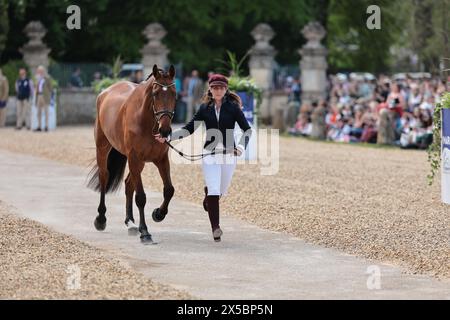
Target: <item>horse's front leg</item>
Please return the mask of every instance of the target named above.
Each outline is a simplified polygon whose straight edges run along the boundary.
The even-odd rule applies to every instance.
[[[133,215],[133,202],[134,188],[134,184],[131,178],[131,174],[130,172],[125,180],[126,207],[126,211],[125,226],[126,224],[128,230],[128,234],[133,236],[138,234],[139,233],[138,228],[135,224],[135,221]]]
[[[147,226],[145,220],[145,215],[144,210],[146,202],[146,194],[145,194],[142,182],[141,174],[145,164],[145,162],[140,161],[134,154],[129,156],[129,168],[132,180],[134,184],[136,194],[135,195],[135,202],[139,210],[140,219],[139,224],[139,231],[141,234],[140,238],[142,243],[148,244],[153,243],[151,235],[148,231]]]
[[[164,199],[163,202],[159,208],[154,209],[153,214],[152,212],[152,217],[155,222],[160,222],[164,219],[168,212],[168,206],[174,194],[175,189],[172,184],[170,174],[170,164],[168,154],[167,152],[162,160],[154,163],[158,169],[164,185],[163,192]]]

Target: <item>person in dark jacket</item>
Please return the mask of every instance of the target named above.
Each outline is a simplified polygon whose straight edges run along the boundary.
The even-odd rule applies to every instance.
[[[228,79],[224,76],[220,74],[214,74],[210,76],[208,83],[209,87],[207,92],[203,98],[202,103],[190,122],[180,129],[174,131],[169,138],[163,138],[158,134],[154,136],[159,142],[163,143],[167,140],[172,141],[184,138],[192,134],[197,127],[196,124],[203,123],[206,127],[207,131],[206,141],[204,145],[204,150],[206,154],[216,150],[217,153],[213,155],[208,155],[203,158],[202,168],[206,185],[204,189],[205,193],[205,198],[203,202],[204,209],[208,212],[214,240],[219,242],[223,233],[220,227],[219,220],[220,217],[219,204],[220,197],[226,195],[228,189],[236,166],[236,157],[241,155],[247,147],[252,131],[249,124],[244,115],[242,109],[242,102],[238,95],[232,92],[228,88]],[[234,138],[234,130],[236,122],[244,132],[237,144]],[[225,149],[226,154],[222,153]]]
[[[17,94],[17,102],[16,104],[17,112],[16,129],[21,129],[24,123],[25,123],[27,129],[29,130],[31,127],[31,109],[30,98],[32,97],[34,88],[32,80],[27,77],[27,73],[25,68],[21,68],[19,71],[19,77],[16,81],[15,86]]]

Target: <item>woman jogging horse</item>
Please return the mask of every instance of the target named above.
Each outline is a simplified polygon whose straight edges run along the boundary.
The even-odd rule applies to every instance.
[[[155,135],[155,139],[161,143],[165,143],[186,137],[192,134],[195,130],[195,122],[203,122],[207,130],[207,135],[204,150],[207,155],[203,159],[202,166],[206,187],[204,188],[205,196],[203,203],[203,207],[208,213],[211,225],[213,237],[216,242],[221,241],[222,232],[219,222],[220,215],[219,206],[219,201],[221,196],[225,196],[230,185],[236,165],[236,157],[242,154],[247,146],[251,135],[251,129],[242,111],[242,102],[238,95],[232,92],[228,88],[228,79],[224,76],[220,74],[213,74],[208,81],[209,87],[198,110],[189,123],[180,129],[173,132],[172,136],[166,137],[159,133]],[[237,144],[234,138],[234,132],[236,122],[244,132],[240,140]]]

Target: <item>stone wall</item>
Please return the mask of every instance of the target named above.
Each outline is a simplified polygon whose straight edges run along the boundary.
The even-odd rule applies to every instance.
[[[272,127],[281,131],[287,130],[286,126],[288,113],[289,110],[287,100],[288,102],[288,95],[281,90],[277,91],[271,91],[270,96],[269,114],[270,116]]]
[[[83,88],[79,89],[59,89],[58,92],[57,117],[57,125],[59,126],[63,125],[82,124],[93,124],[96,116],[96,107],[95,103],[97,94],[90,88]],[[7,105],[7,109],[6,126],[12,126],[16,124],[16,99],[14,96],[10,96]]]
[[[58,125],[77,124],[93,124],[96,116],[96,98],[97,94],[90,88],[72,89],[60,89],[58,92],[57,121]]]

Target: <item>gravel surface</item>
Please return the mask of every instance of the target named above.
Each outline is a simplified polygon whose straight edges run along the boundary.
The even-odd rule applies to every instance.
[[[228,196],[221,201],[222,213],[234,215],[267,229],[286,232],[316,244],[339,249],[345,252],[405,267],[411,272],[431,275],[450,279],[450,208],[440,202],[440,182],[438,178],[432,187],[428,187],[426,177],[429,169],[426,152],[325,143],[290,137],[280,137],[280,169],[276,176],[260,176],[260,165],[238,165]],[[0,130],[0,148],[31,154],[85,167],[95,158],[95,152],[92,127],[63,127],[52,133],[35,133],[24,131],[15,131],[9,128]],[[203,179],[200,165],[171,165],[171,171],[177,197],[200,204],[203,196]],[[144,187],[162,192],[162,183],[155,166],[148,164],[143,173]]]
[[[133,271],[113,258],[106,255],[101,251],[73,238],[54,231],[39,223],[13,215],[15,209],[0,201],[0,299],[191,299],[189,295],[170,287],[154,283],[143,276]],[[80,276],[78,282],[77,278],[78,272]]]

